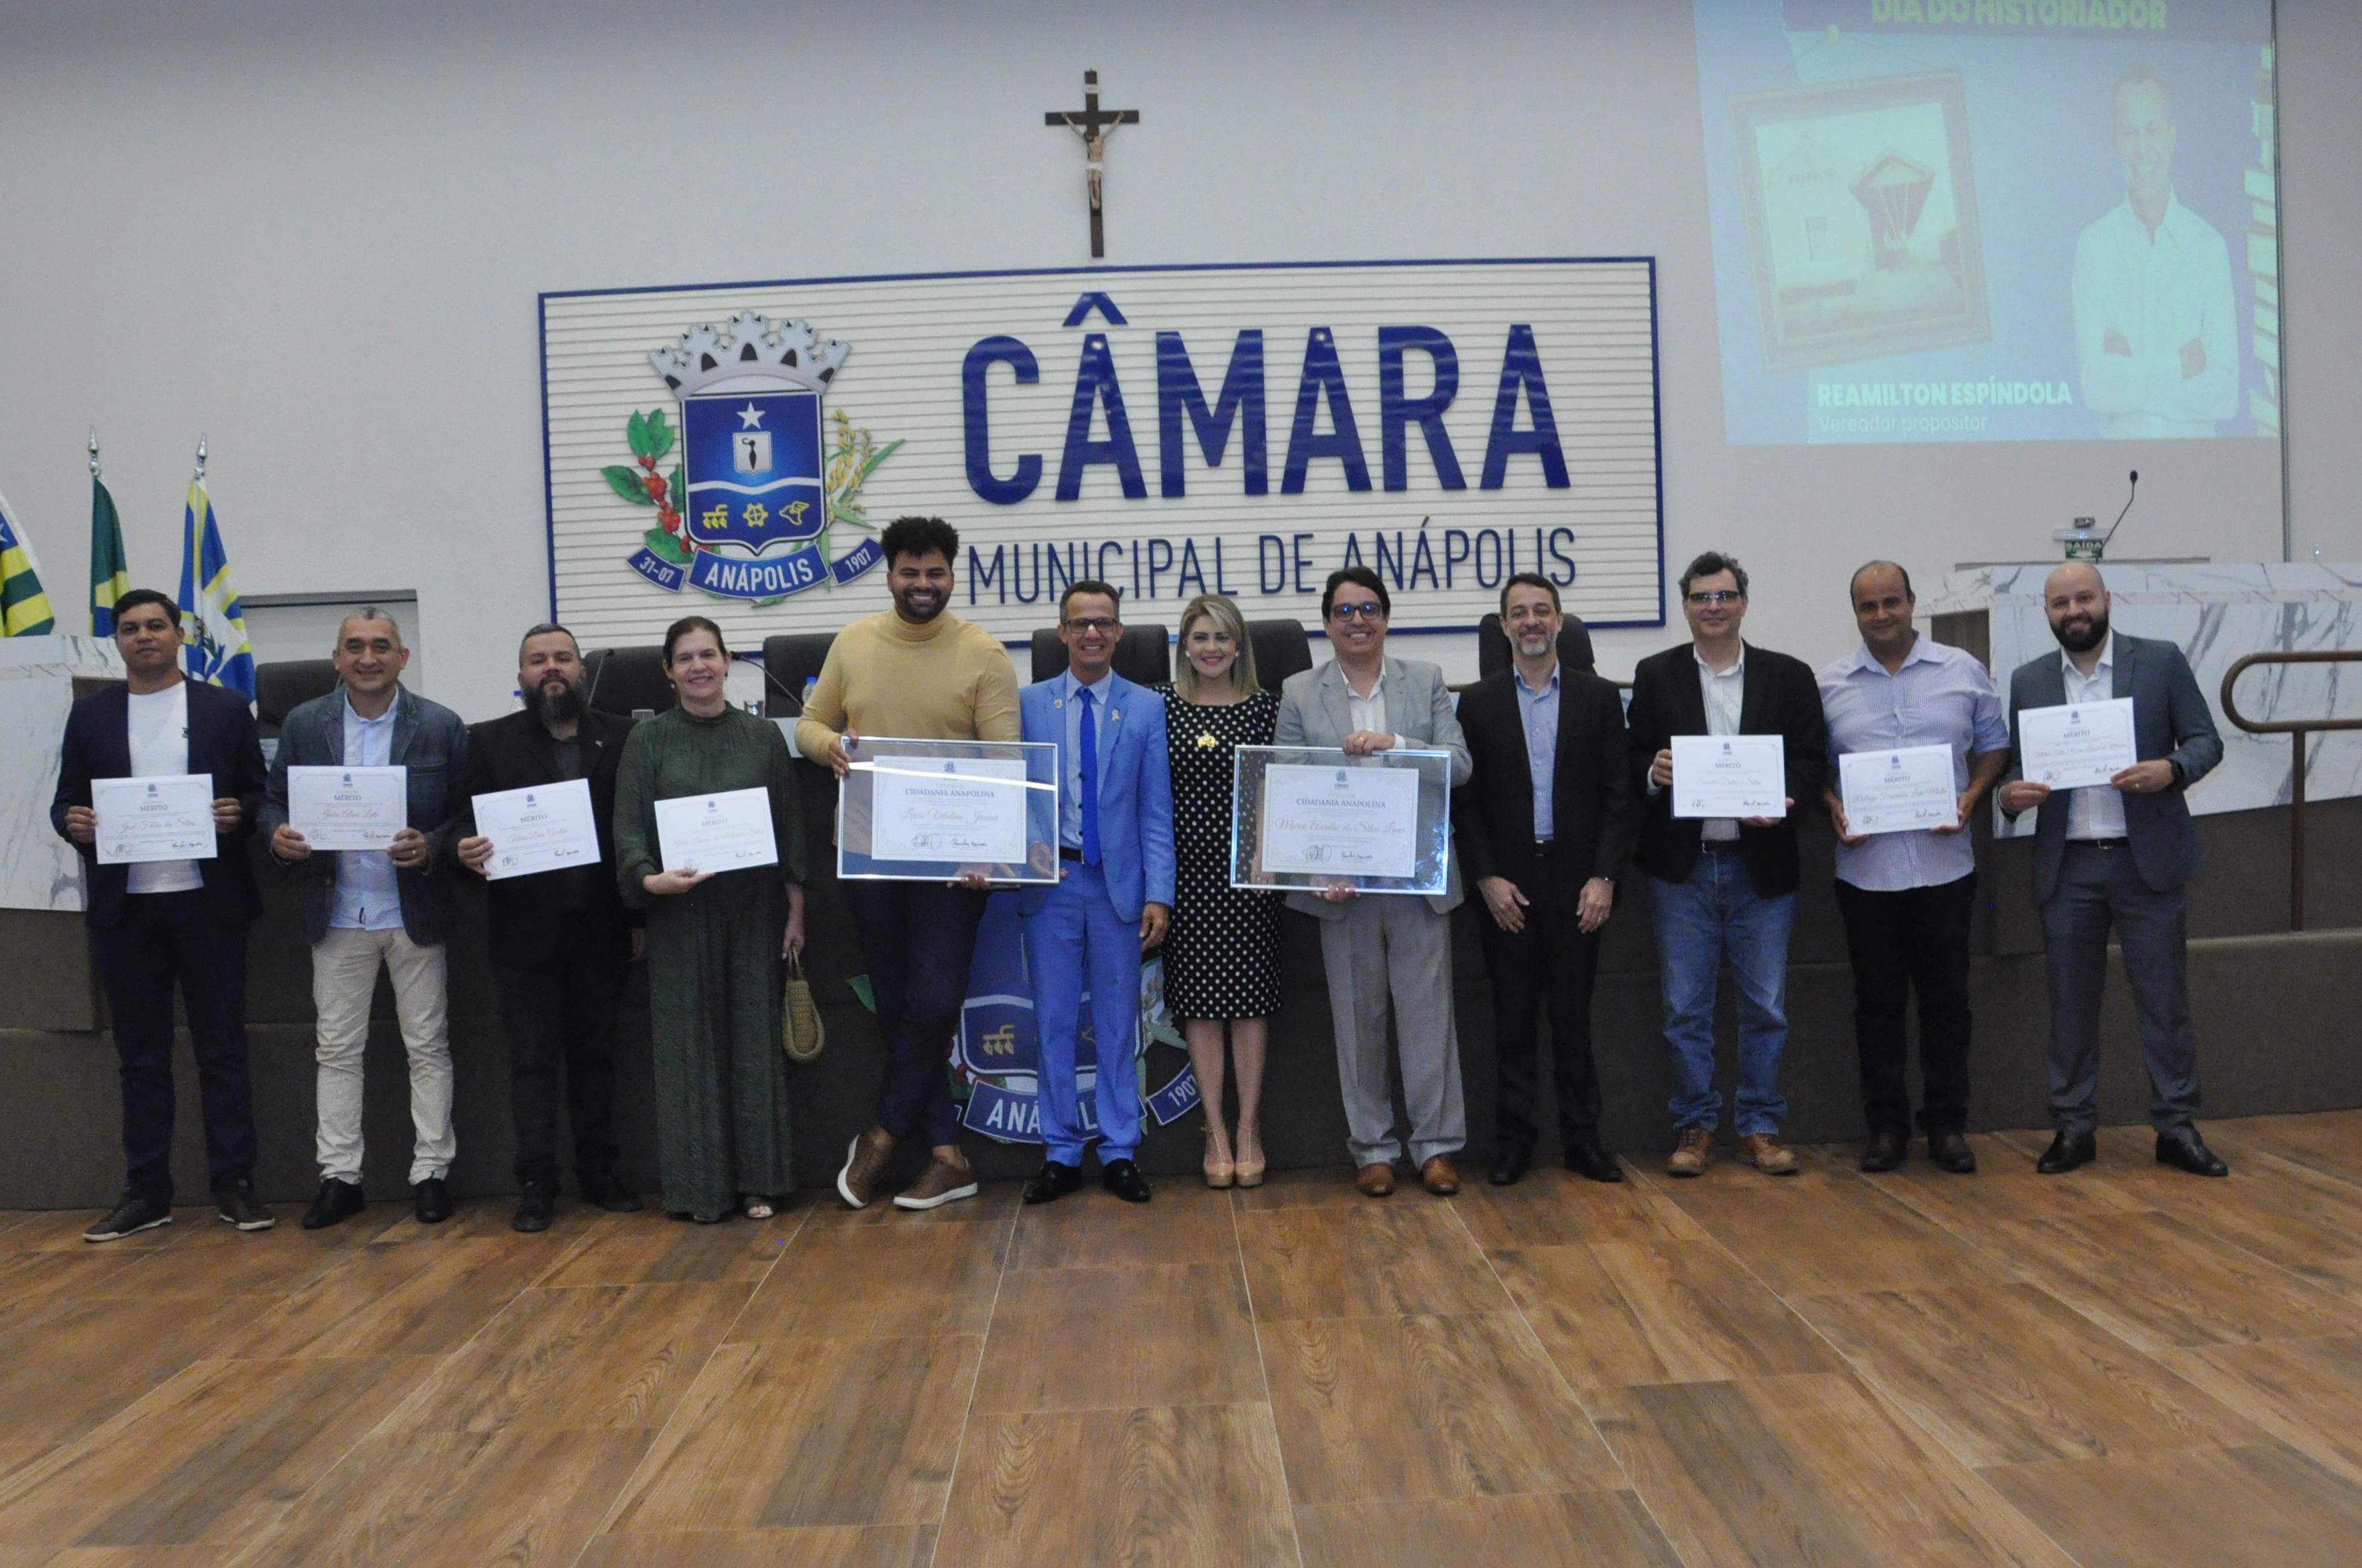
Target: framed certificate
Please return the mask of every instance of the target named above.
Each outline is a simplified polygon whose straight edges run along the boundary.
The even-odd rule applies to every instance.
[[[1356,758],[1335,747],[1240,746],[1235,752],[1231,860],[1233,887],[1309,891],[1346,884],[1363,893],[1440,894],[1447,889],[1449,874],[1451,752],[1440,750],[1391,750]]]
[[[1954,827],[1959,823],[1953,749],[1948,744],[1880,752],[1848,753],[1838,758],[1842,795],[1847,823],[1853,834],[1867,835]]]
[[[757,787],[707,795],[662,799],[654,802],[663,870],[716,873],[778,865],[778,857],[768,789]]]
[[[209,775],[175,776],[94,779],[90,788],[96,818],[96,860],[101,866],[215,858],[217,855],[217,837],[212,814],[213,789]]]
[[[2045,784],[2057,790],[2108,786],[2114,776],[2137,762],[2133,699],[2125,698],[2020,711],[2017,716],[2022,775],[2028,781]]]
[[[1060,787],[1056,745],[1051,744],[920,740],[862,736],[853,753],[852,768],[839,789],[836,836],[839,878],[947,881],[975,871],[998,883],[1050,884],[1057,881]]]
[[[1677,818],[1783,818],[1787,813],[1784,777],[1784,740],[1781,735],[1676,735],[1670,738],[1672,759],[1672,814]]]
[[[491,854],[483,869],[491,880],[599,863],[600,851],[588,779],[577,778],[547,785],[475,795],[472,801],[478,834],[491,840]]]
[[[288,823],[314,851],[384,851],[407,823],[406,767],[292,766],[287,769]]]

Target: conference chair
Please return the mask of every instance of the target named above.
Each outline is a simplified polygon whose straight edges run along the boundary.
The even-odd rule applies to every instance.
[[[1164,624],[1127,624],[1111,661],[1115,671],[1128,680],[1144,686],[1153,686],[1171,679],[1172,658],[1169,630]],[[1065,671],[1068,662],[1067,650],[1054,628],[1034,630],[1032,638],[1032,680],[1036,683],[1054,679]]]
[[[589,705],[595,711],[619,717],[632,717],[636,712],[660,712],[674,705],[674,692],[665,672],[660,644],[592,650],[583,657]]]
[[[809,682],[818,677],[835,638],[834,632],[771,635],[763,642],[763,665],[766,675],[765,716],[774,718],[796,718],[801,715],[803,697]]]
[[[1511,666],[1512,648],[1497,613],[1489,613],[1481,619],[1477,630],[1479,676],[1485,679]],[[1566,618],[1557,643],[1560,659],[1567,667],[1595,674],[1595,662],[1590,635],[1583,620],[1570,613]]]
[[[255,666],[258,737],[273,742],[281,736],[287,714],[303,702],[332,693],[338,688],[339,680],[332,659],[275,661]]]

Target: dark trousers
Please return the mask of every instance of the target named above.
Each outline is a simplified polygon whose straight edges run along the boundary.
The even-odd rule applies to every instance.
[[[1539,1097],[1538,1016],[1546,994],[1562,1143],[1595,1137],[1600,1110],[1600,1091],[1592,1051],[1590,1012],[1600,944],[1599,934],[1581,933],[1577,910],[1549,890],[1556,881],[1545,846],[1530,885],[1542,889],[1524,911],[1524,927],[1518,933],[1504,932],[1485,909],[1477,915],[1492,991],[1496,1026],[1496,1143],[1529,1151],[1537,1139],[1536,1107]]]
[[[2122,949],[2153,1088],[2151,1124],[2161,1133],[2189,1127],[2201,1102],[2196,1035],[2186,987],[2186,893],[2180,888],[2158,893],[2143,883],[2127,847],[2070,843],[2066,844],[2058,883],[2051,899],[2042,906],[2051,1010],[2050,1110],[2058,1130],[2081,1134],[2096,1129],[2100,1015],[2111,923]]]
[[[575,1152],[576,1182],[587,1194],[600,1190],[614,1173],[621,1154],[613,1140],[615,1021],[629,974],[624,946],[614,933],[583,922],[557,957],[529,967],[492,966],[512,1055],[512,1097],[517,1179],[557,1184],[557,1126],[561,1063]]]
[[[975,941],[988,894],[931,883],[857,880],[843,883],[866,961],[887,1059],[877,1111],[878,1125],[898,1140],[922,1134],[932,1147],[957,1143],[958,1114],[950,1096],[948,1060],[951,1042],[961,1017]]]
[[[1835,889],[1845,925],[1856,993],[1856,1031],[1866,1123],[1871,1132],[1908,1132],[1912,1125],[1907,1065],[1906,1006],[1911,990],[1917,990],[1923,1097],[1917,1125],[1925,1132],[1964,1132],[1970,1088],[1968,1062],[1971,1031],[1969,944],[1976,881],[1974,873],[1947,884],[1893,891],[1867,890],[1839,879]]]
[[[127,1188],[169,1203],[174,1190],[170,1168],[175,1110],[172,1062],[175,986],[184,1003],[200,1083],[211,1185],[216,1192],[251,1176],[258,1156],[245,1029],[246,930],[214,917],[202,890],[130,896],[121,923],[91,931],[93,944],[110,1009],[120,1068]]]

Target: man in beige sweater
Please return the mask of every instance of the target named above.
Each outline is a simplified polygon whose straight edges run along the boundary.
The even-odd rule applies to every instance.
[[[847,776],[859,737],[1013,742],[1021,738],[1016,675],[1006,651],[990,635],[948,612],[958,546],[956,530],[939,517],[903,517],[889,525],[881,539],[893,609],[848,624],[836,637],[797,728],[798,747],[806,757],[824,758],[841,781]],[[855,1209],[870,1203],[900,1142],[923,1134],[933,1156],[919,1182],[893,1200],[900,1208],[923,1210],[977,1193],[977,1176],[957,1144],[958,1115],[950,1096],[946,1055],[963,1006],[972,950],[988,894],[980,889],[929,882],[855,880],[842,884],[866,959],[887,1058],[876,1123],[853,1142],[836,1184],[842,1199]]]

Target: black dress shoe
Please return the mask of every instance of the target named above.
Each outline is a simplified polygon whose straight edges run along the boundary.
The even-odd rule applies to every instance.
[[[337,1224],[344,1219],[362,1212],[367,1204],[359,1184],[348,1183],[333,1178],[323,1179],[318,1196],[300,1221],[302,1229],[316,1230]]]
[[[580,1181],[583,1200],[609,1213],[635,1213],[643,1210],[644,1204],[629,1181],[618,1174],[611,1173],[603,1177]]]
[[[1054,1160],[1045,1160],[1043,1168],[1027,1185],[1021,1195],[1025,1204],[1040,1204],[1054,1201],[1078,1190],[1082,1184],[1082,1172],[1079,1166],[1065,1165]]]
[[[1625,1178],[1621,1164],[1614,1154],[1604,1148],[1595,1138],[1584,1137],[1569,1140],[1565,1147],[1564,1163],[1567,1169],[1595,1182],[1619,1183]]]
[[[1498,1147],[1488,1177],[1491,1185],[1501,1186],[1516,1185],[1530,1169],[1531,1150],[1528,1147],[1505,1143]]]
[[[2062,1130],[2055,1136],[2052,1143],[2037,1160],[2036,1168],[2039,1174],[2049,1175],[2062,1174],[2096,1160],[2096,1139],[2093,1133],[2070,1134]]]
[[[218,1219],[242,1231],[259,1231],[275,1228],[276,1217],[256,1201],[251,1179],[242,1177],[223,1187],[216,1191]]]
[[[528,1180],[523,1184],[518,1208],[512,1220],[512,1230],[521,1232],[538,1232],[548,1230],[554,1215],[553,1184],[543,1180]]]
[[[1906,1133],[1892,1128],[1873,1131],[1860,1157],[1860,1168],[1868,1174],[1895,1171],[1907,1157],[1908,1142]]]
[[[1970,1174],[1975,1171],[1977,1164],[1975,1156],[1963,1132],[1958,1130],[1930,1131],[1927,1136],[1929,1158],[1939,1169],[1951,1174]]]
[[[2202,1176],[2223,1177],[2229,1174],[2227,1165],[2206,1146],[2194,1128],[2184,1128],[2173,1132],[2158,1134],[2156,1146],[2156,1161]]]
[[[1131,1159],[1119,1159],[1105,1165],[1102,1175],[1102,1184],[1105,1188],[1125,1201],[1134,1203],[1146,1203],[1152,1198],[1152,1189]]]
[[[448,1219],[453,1211],[444,1179],[429,1177],[414,1185],[414,1216],[420,1224],[435,1224]]]

